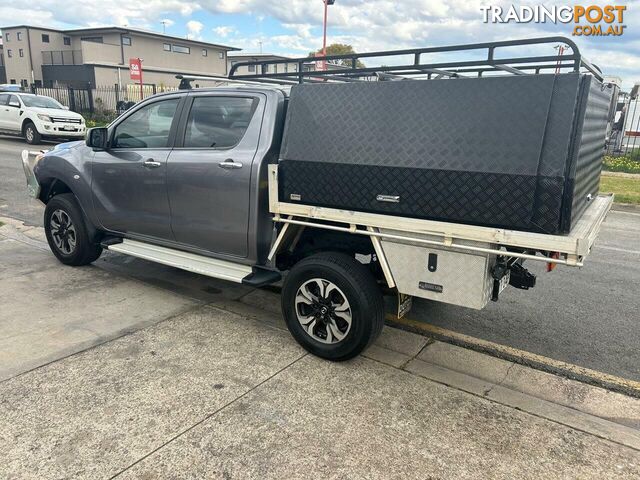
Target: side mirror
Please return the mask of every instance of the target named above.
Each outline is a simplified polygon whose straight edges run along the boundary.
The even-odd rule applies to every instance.
[[[68,111],[70,109],[68,108],[70,107],[66,106],[63,105],[62,107],[63,109]]]
[[[106,150],[108,146],[108,129],[104,127],[95,127],[97,128],[92,128],[87,131],[86,141],[86,145],[94,149],[99,150]]]

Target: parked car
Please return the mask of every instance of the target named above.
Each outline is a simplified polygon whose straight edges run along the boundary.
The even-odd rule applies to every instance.
[[[86,132],[85,121],[82,115],[70,111],[54,99],[46,96],[18,92],[12,93],[0,93],[0,133],[25,137],[28,144],[38,144],[43,138],[70,139],[76,140],[84,138]]]
[[[20,92],[22,91],[22,87],[20,85],[16,84],[0,84],[0,92]]]
[[[294,338],[309,351],[326,359],[345,360],[358,354],[379,336],[385,319],[383,291],[397,292],[399,317],[409,310],[412,296],[478,309],[497,299],[505,287],[532,288],[537,278],[523,267],[524,260],[545,262],[551,271],[556,265],[583,266],[612,202],[612,195],[597,195],[610,94],[597,70],[581,60],[576,44],[565,38],[574,53],[570,73],[514,75],[515,67],[502,66],[503,75],[460,79],[440,63],[436,79],[424,78],[425,67],[399,66],[397,72],[415,71],[419,79],[407,81],[353,81],[372,72],[371,68],[347,69],[344,78],[330,70],[330,82],[322,82],[323,71],[287,73],[282,85],[271,85],[279,75],[253,62],[264,74],[244,77],[230,73],[230,82],[240,86],[187,90],[156,95],[135,105],[107,127],[90,129],[85,142],[63,144],[42,155],[21,154],[29,192],[45,204],[44,227],[52,253],[66,265],[84,265],[94,261],[107,249],[205,275],[257,287],[279,281],[284,274],[281,311]],[[476,62],[479,72],[492,66],[493,49],[522,43],[498,42],[471,47],[489,49],[489,60]],[[434,48],[408,52],[416,59]],[[302,84],[291,86],[291,74]],[[473,62],[465,62],[465,78]],[[532,67],[544,70],[549,61]],[[384,58],[395,52],[378,52]]]

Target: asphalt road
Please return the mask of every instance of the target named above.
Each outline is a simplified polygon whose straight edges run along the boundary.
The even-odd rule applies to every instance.
[[[481,311],[416,300],[409,317],[461,333],[528,351],[545,356],[640,382],[640,210],[636,212],[612,211],[606,221],[597,244],[584,267],[580,269],[559,266],[555,271],[546,274],[543,263],[528,262],[527,267],[538,275],[538,284],[534,290],[522,291],[510,288],[504,291],[499,302],[490,304]],[[37,225],[42,225],[42,206],[27,196],[20,158],[20,151],[27,146],[22,140],[0,137],[0,215],[13,217]],[[176,285],[184,280],[182,273],[174,273],[175,283],[165,276],[163,282]]]

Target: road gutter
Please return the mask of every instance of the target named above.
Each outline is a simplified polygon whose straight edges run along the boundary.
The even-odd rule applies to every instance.
[[[423,335],[455,345],[493,356],[525,366],[530,367],[602,388],[634,397],[640,398],[640,382],[627,379],[550,358],[530,352],[455,332],[420,321],[405,318],[399,319],[394,315],[389,314],[386,318],[387,323],[392,326]]]

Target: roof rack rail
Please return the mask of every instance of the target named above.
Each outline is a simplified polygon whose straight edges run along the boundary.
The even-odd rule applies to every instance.
[[[459,78],[482,75],[491,72],[520,75],[533,74],[549,71],[557,73],[574,72],[588,72],[602,82],[603,77],[600,69],[585,59],[581,54],[577,46],[571,39],[560,36],[423,48],[298,58],[240,62],[236,63],[232,66],[228,76],[229,80],[244,80],[260,82],[288,84],[295,83],[338,82],[373,80],[389,80],[393,77],[381,75],[386,74],[404,78]],[[560,55],[518,56],[507,58],[498,58],[495,50],[510,47],[542,45],[540,44],[563,44],[570,48],[570,53]],[[464,60],[439,61],[435,63],[423,63],[422,55],[429,54],[457,53],[486,50],[484,58]],[[374,67],[359,67],[358,62],[374,59],[384,61],[385,65]],[[397,60],[404,56],[412,56],[412,62],[389,65],[389,57],[393,57]],[[316,70],[308,67],[319,62],[330,65],[326,70]],[[284,71],[269,73],[269,65],[284,65]],[[238,68],[245,67],[254,67],[255,72],[238,74]],[[287,66],[297,65],[292,73]],[[340,67],[336,67],[338,60]]]
[[[231,78],[224,76],[209,76],[187,75],[175,75],[175,78],[180,80],[180,83],[178,87],[179,90],[188,90],[193,89],[191,82],[196,81],[211,81],[221,83],[230,83],[250,85],[264,85],[265,81],[240,80]],[[274,81],[272,82],[266,82],[281,85],[285,82]],[[293,84],[297,82],[291,80],[289,83]]]

